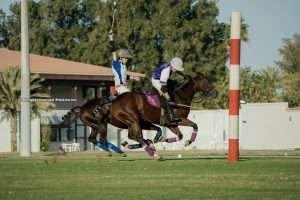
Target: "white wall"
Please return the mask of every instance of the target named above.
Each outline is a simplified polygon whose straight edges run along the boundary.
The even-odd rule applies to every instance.
[[[5,112],[1,111],[0,112],[0,152],[9,152],[11,151],[11,147],[10,140],[11,142],[10,125],[9,120],[7,118],[7,114]]]
[[[254,103],[252,104],[246,104],[242,105],[240,116],[240,148],[245,149],[279,149],[300,148],[300,111],[288,111],[288,103],[268,103],[260,104]]]
[[[188,127],[179,127],[183,135],[183,139],[181,141],[173,143],[160,143],[156,144],[156,148],[160,150],[171,150],[194,149],[227,149],[227,135],[228,123],[227,110],[204,110],[202,111],[191,111],[189,118],[193,122],[197,123],[198,127],[198,135],[194,143],[193,143],[188,147],[184,147],[185,141],[190,139],[193,129],[194,128]],[[127,134],[127,130],[123,130],[121,133],[121,141],[125,140],[132,144],[137,142],[128,139]],[[144,138],[153,139],[156,133],[155,131],[143,131]],[[166,137],[175,137],[177,136],[168,129],[163,128],[163,132],[165,132]],[[118,131],[115,129],[111,129],[114,133]]]
[[[240,116],[240,149],[250,149],[254,150],[261,149],[287,149],[300,148],[300,110],[287,110],[288,103],[251,103],[241,105]],[[192,128],[180,127],[184,137],[182,141],[170,144],[164,143],[157,144],[158,149],[176,150],[187,149],[202,149],[223,150],[228,148],[228,110],[204,110],[202,111],[190,111],[189,119],[197,123],[199,129],[196,141],[188,147],[184,147],[185,140],[189,139],[192,132]],[[144,138],[154,139],[155,132],[144,131]],[[122,135],[121,140],[128,140],[126,131],[122,131]],[[167,130],[167,137],[174,137],[175,135],[169,130]],[[132,140],[130,143],[134,143]]]
[[[2,111],[0,111],[0,152],[11,152],[11,143],[10,122],[8,118],[7,117],[7,113]],[[38,118],[34,118],[31,122],[31,151],[34,152],[39,152],[40,150],[40,119]],[[19,128],[18,126],[17,136],[18,142],[17,140],[18,146],[18,150],[19,148],[19,139],[20,135],[19,132]]]

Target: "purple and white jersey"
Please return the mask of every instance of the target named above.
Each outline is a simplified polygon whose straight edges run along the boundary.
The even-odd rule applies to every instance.
[[[165,85],[167,84],[167,80],[169,79],[171,68],[170,64],[164,64],[154,70],[152,74],[152,79],[156,80],[160,80],[161,85]]]

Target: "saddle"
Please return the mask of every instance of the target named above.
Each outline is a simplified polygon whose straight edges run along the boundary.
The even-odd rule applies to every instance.
[[[149,92],[144,92],[144,96],[145,95],[147,100],[149,104],[155,107],[159,108],[161,107],[160,98],[158,94],[157,93]]]
[[[146,97],[148,103],[153,106],[161,109],[160,122],[163,125],[177,125],[177,123],[179,120],[180,119],[175,119],[175,116],[173,110],[171,110],[171,106],[176,106],[176,103],[172,102],[161,102],[161,98],[157,93],[145,92],[144,93],[144,94]],[[167,104],[169,105],[166,105]]]

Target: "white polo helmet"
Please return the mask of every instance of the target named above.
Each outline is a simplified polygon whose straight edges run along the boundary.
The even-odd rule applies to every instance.
[[[132,57],[127,49],[119,49],[117,52],[118,57],[121,58],[121,57],[128,58],[128,59],[131,58],[132,58]]]
[[[183,64],[183,63],[182,59],[178,57],[174,57],[170,62],[171,65],[175,70],[180,71],[184,71]]]

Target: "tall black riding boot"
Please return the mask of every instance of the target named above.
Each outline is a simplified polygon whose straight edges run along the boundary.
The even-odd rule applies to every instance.
[[[173,110],[169,104],[168,101],[166,101],[165,106],[169,119],[170,123],[176,123],[181,121],[180,119],[175,117],[175,114]]]

